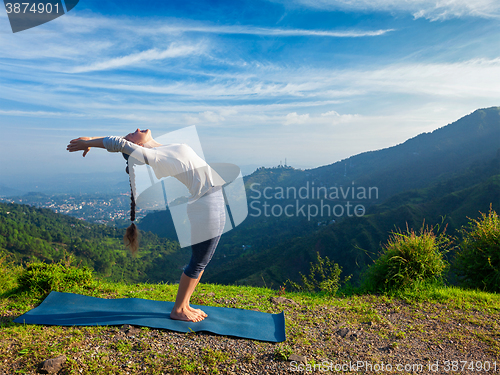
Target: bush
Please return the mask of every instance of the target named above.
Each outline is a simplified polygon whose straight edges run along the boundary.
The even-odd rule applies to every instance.
[[[38,262],[29,264],[24,270],[18,278],[18,283],[19,291],[26,291],[45,294],[53,290],[57,291],[61,291],[81,290],[81,288],[92,288],[96,283],[93,276],[93,271],[87,267],[79,267],[71,266],[66,262],[62,262],[50,264]]]
[[[16,287],[16,279],[21,271],[23,267],[15,265],[13,261],[10,260],[8,255],[4,255],[0,249],[0,274],[2,275],[0,278],[0,295],[8,295],[9,292]]]
[[[488,214],[481,213],[481,217],[478,219],[470,220],[467,227],[461,229],[462,239],[456,256],[454,265],[463,285],[467,287],[477,288],[492,292],[500,292],[500,223],[498,215],[491,207]]]
[[[450,240],[444,233],[437,235],[433,232],[433,228],[426,228],[422,227],[418,234],[412,229],[407,228],[406,232],[392,232],[380,256],[368,270],[365,276],[364,288],[369,291],[382,291],[399,290],[410,287],[415,287],[442,281],[443,273],[448,265],[444,258],[444,253],[448,251]]]
[[[288,280],[287,281],[293,288],[299,291],[314,292],[324,292],[330,295],[335,295],[340,286],[340,275],[342,271],[338,264],[330,261],[328,257],[322,258],[318,251],[316,264],[311,262],[310,273],[307,277],[301,273],[300,274],[302,278],[302,286],[292,281]],[[344,281],[348,281],[350,277],[349,277]]]

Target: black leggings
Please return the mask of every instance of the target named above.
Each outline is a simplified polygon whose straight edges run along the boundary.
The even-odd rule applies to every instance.
[[[220,236],[213,238],[197,244],[191,245],[192,251],[192,256],[190,262],[183,271],[188,277],[196,279],[198,278],[200,274],[205,268],[211,259],[214,253],[220,238]]]
[[[188,216],[191,224],[192,250],[192,256],[190,262],[184,270],[184,273],[191,278],[197,279],[212,258],[219,241],[225,225],[225,205],[221,186],[219,186],[211,189],[199,199],[188,206]]]

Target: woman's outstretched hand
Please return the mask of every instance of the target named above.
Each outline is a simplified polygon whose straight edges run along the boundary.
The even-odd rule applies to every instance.
[[[93,139],[90,137],[79,137],[79,138],[71,140],[69,144],[67,145],[67,149],[69,152],[84,151],[83,153],[83,157],[85,157],[88,152],[89,152],[91,147],[89,146],[87,141],[89,141]]]

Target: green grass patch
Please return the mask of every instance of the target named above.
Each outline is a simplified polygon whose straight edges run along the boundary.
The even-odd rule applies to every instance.
[[[476,288],[493,292],[500,292],[500,220],[498,215],[490,206],[490,210],[488,214],[482,213],[480,218],[471,220],[466,228],[462,228],[461,232],[463,239],[460,245],[460,249],[457,253],[455,267],[463,285],[467,287]]]
[[[448,265],[444,258],[444,254],[448,251],[450,240],[442,233],[438,235],[433,232],[434,228],[422,227],[419,232],[408,228],[404,231],[397,231],[392,233],[380,256],[368,270],[364,280],[364,288],[369,292],[392,291],[415,287],[429,282],[433,283],[442,280],[443,274]]]

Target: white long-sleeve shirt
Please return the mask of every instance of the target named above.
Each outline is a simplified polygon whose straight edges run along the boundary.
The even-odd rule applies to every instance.
[[[207,192],[213,186],[222,186],[225,182],[201,157],[197,155],[193,149],[186,144],[173,144],[163,145],[153,148],[146,148],[125,140],[123,137],[111,136],[103,138],[103,146],[110,152],[121,152],[130,155],[139,161],[144,162],[151,166],[156,176],[159,180],[164,177],[172,176],[178,180],[186,186],[190,193],[189,201],[193,201],[197,199]]]

